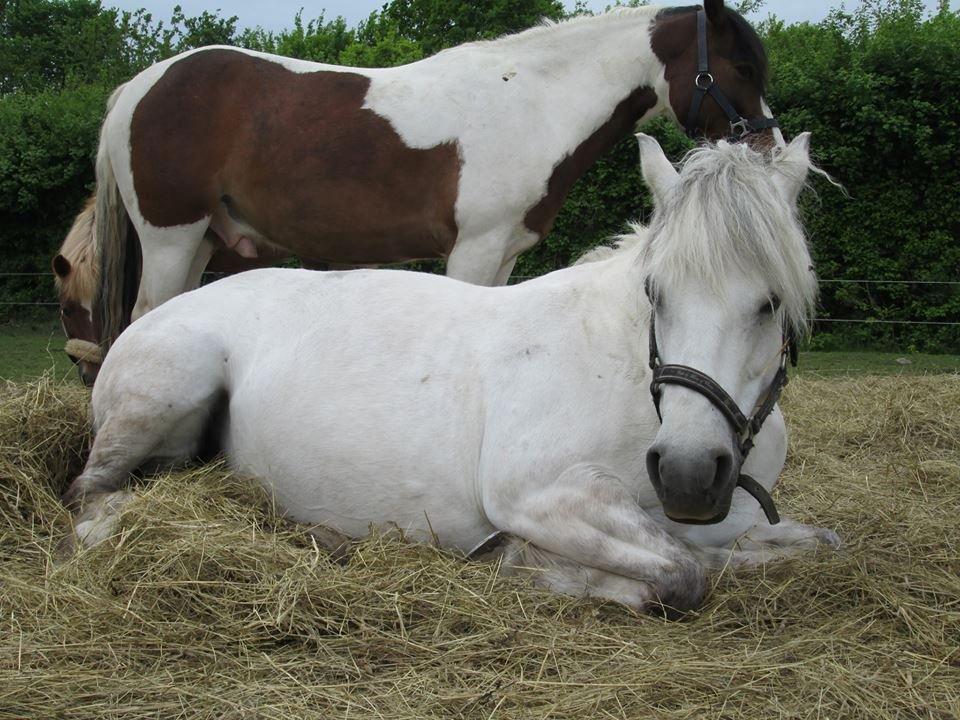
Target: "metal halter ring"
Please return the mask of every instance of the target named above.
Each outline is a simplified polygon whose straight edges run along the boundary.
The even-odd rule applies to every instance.
[[[747,119],[742,117],[736,121],[731,121],[730,126],[731,132],[731,136],[738,138],[742,138],[748,135],[753,131],[753,127]]]
[[[714,85],[715,81],[714,78],[710,72],[700,72],[695,79],[695,86],[699,89],[705,91]],[[701,84],[701,80],[705,80],[707,84]]]

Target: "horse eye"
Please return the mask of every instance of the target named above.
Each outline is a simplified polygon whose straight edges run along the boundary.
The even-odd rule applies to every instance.
[[[61,315],[64,317],[69,317],[71,314],[71,309],[68,307],[62,307],[61,310]]]
[[[770,297],[768,301],[762,304],[759,310],[759,314],[769,314],[771,315],[780,309],[781,302],[780,298],[775,294]]]
[[[755,71],[752,65],[746,64],[739,64],[735,66],[735,70],[743,77],[748,80],[753,80],[755,77]]]

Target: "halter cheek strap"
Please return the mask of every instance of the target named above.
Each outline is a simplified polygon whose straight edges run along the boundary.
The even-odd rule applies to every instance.
[[[762,118],[746,119],[734,107],[720,89],[709,69],[709,59],[707,43],[707,20],[705,11],[701,9],[697,13],[698,72],[694,80],[694,92],[685,127],[686,134],[693,139],[702,135],[698,120],[704,99],[709,94],[725,113],[730,123],[730,137],[739,140],[762,130],[778,127],[778,121],[774,118]]]
[[[669,384],[682,386],[701,394],[723,414],[736,433],[741,466],[754,446],[754,438],[776,405],[788,381],[787,368],[788,362],[797,365],[797,346],[793,337],[786,337],[780,352],[780,366],[764,393],[757,402],[750,417],[745,416],[734,399],[712,378],[701,371],[685,365],[661,364],[656,337],[655,310],[650,315],[649,346],[649,363],[653,373],[650,389],[658,417],[662,421],[660,402],[662,386]],[[737,484],[753,496],[762,507],[770,524],[777,524],[781,519],[769,494],[758,482],[748,475],[740,474]]]

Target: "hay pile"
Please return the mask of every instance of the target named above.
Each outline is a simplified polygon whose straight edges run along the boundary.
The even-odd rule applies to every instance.
[[[838,529],[846,549],[758,571],[719,576],[703,610],[681,623],[636,615],[621,606],[556,598],[513,579],[498,579],[488,564],[467,564],[431,548],[380,538],[363,542],[347,566],[336,565],[304,535],[280,520],[258,492],[214,466],[181,473],[144,485],[141,497],[124,516],[122,537],[61,564],[54,557],[67,520],[55,497],[80,465],[86,444],[85,392],[48,382],[0,388],[0,717],[7,718],[316,718],[343,717],[594,718],[955,718],[960,709],[960,376],[793,381],[785,403],[792,432],[791,459],[778,500],[784,513]]]

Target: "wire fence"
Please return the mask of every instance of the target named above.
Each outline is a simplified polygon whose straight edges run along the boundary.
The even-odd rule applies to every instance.
[[[841,318],[825,317],[816,317],[813,322],[826,324],[912,326],[949,327],[960,327],[960,321],[904,319]],[[878,279],[843,278],[818,279],[821,284],[850,284],[960,287],[960,281],[897,279],[892,280]],[[51,301],[0,301],[1,307],[60,307],[51,292]],[[27,278],[32,277],[45,279],[53,290],[52,275],[48,272],[0,272],[0,282],[5,278]],[[511,276],[511,282],[520,282],[531,279],[537,276]],[[213,280],[227,273],[204,273],[205,280]]]

